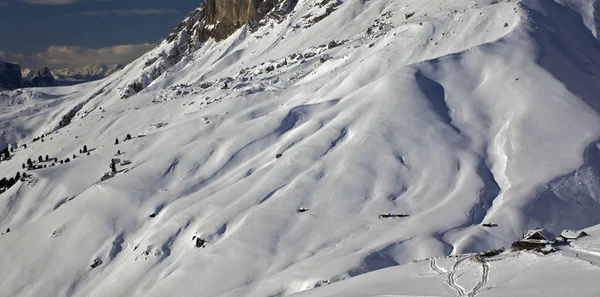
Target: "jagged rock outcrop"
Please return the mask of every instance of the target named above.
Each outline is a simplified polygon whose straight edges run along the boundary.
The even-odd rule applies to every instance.
[[[31,80],[27,81],[22,84],[23,87],[46,87],[55,86],[57,85],[55,80],[51,72],[48,67],[45,67],[41,70],[37,70],[34,74]]]
[[[207,36],[212,37],[218,40],[224,39],[245,24],[248,23],[253,27],[265,16],[280,2],[277,0],[207,0],[205,6],[205,20],[208,25],[213,25],[212,30],[206,30]]]
[[[13,63],[9,63],[0,61],[0,90],[10,90],[20,88],[22,79],[21,74],[21,70],[19,64]]]
[[[252,28],[256,28],[265,17],[269,15],[275,19],[280,20],[283,16],[292,11],[298,0],[207,0],[202,5],[187,16],[168,36],[167,41],[172,43],[183,32],[192,37],[196,37],[191,40],[201,42],[210,38],[213,38],[218,41],[226,38],[245,24],[249,24]]]
[[[120,90],[121,98],[127,98],[142,90],[169,68],[178,63],[186,56],[198,50],[206,40],[212,39],[219,41],[228,37],[247,23],[251,31],[266,23],[266,19],[272,19],[276,21],[280,21],[293,10],[298,0],[207,0],[185,17],[183,21],[172,30],[164,42],[168,45],[165,50],[158,52],[147,60],[143,72],[139,78]]]

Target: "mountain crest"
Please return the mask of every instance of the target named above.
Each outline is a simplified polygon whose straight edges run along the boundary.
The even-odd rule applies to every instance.
[[[196,9],[187,15],[182,22],[171,31],[166,40],[167,46],[146,61],[143,73],[139,78],[121,90],[121,98],[126,98],[138,93],[168,69],[178,63],[186,56],[196,51],[207,41],[211,39],[218,41],[224,40],[244,25],[248,25],[250,31],[254,31],[261,26],[266,24],[267,20],[272,19],[279,23],[288,14],[294,10],[298,0],[207,0]]]
[[[32,78],[29,82],[25,82],[24,85],[26,87],[43,87],[56,86],[56,82],[54,77],[52,73],[48,67],[44,67],[44,68],[35,72]]]

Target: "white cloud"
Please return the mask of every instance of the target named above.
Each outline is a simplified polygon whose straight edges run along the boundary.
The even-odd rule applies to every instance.
[[[143,15],[160,15],[172,13],[176,13],[179,11],[176,9],[171,9],[144,9],[122,10],[117,9],[111,10],[87,11],[75,14],[71,14],[70,16],[99,16],[103,17],[112,16],[120,16]]]
[[[70,4],[78,2],[78,0],[21,0],[24,2],[32,4],[51,5],[63,5]]]
[[[136,44],[120,45],[96,49],[92,49],[76,46],[50,46],[47,50],[28,57],[21,54],[8,53],[0,51],[0,58],[9,62],[16,62],[20,63],[22,68],[41,68],[47,65],[50,69],[73,68],[101,63],[108,64],[126,64],[134,60],[155,47],[157,44],[144,43],[146,44]]]

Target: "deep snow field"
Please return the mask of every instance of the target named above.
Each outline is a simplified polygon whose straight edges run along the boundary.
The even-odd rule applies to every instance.
[[[481,263],[473,254],[510,245],[530,228],[543,227],[558,235],[563,229],[581,229],[600,224],[600,82],[600,46],[596,34],[594,0],[481,1],[477,0],[347,0],[337,3],[334,12],[312,26],[305,16],[321,14],[316,0],[299,0],[294,11],[280,23],[272,22],[252,33],[245,26],[223,42],[210,41],[169,69],[139,93],[123,100],[124,87],[144,76],[147,61],[171,45],[164,43],[108,79],[71,87],[30,89],[0,92],[0,145],[19,145],[10,160],[0,162],[0,177],[14,177],[28,158],[45,168],[26,171],[29,176],[0,195],[0,296],[392,296],[600,296],[600,226],[588,229],[591,236],[546,257],[532,252],[507,252]],[[112,158],[120,158],[116,174],[104,180]],[[385,212],[408,214],[401,218],[378,219]],[[75,115],[67,126],[59,122],[70,113]],[[196,247],[196,237],[207,240],[203,248]],[[484,222],[496,222],[496,228],[482,228]],[[39,156],[49,155],[51,161],[38,163]],[[53,166],[52,158],[71,161]],[[78,151],[86,144],[89,156]]]

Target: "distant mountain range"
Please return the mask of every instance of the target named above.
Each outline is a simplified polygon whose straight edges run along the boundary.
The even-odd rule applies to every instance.
[[[58,85],[71,85],[91,81],[102,79],[124,68],[124,65],[120,64],[107,65],[105,64],[97,64],[95,65],[87,66],[76,68],[68,68],[55,70],[51,70],[52,75],[56,81]],[[25,67],[21,72],[23,80],[28,81],[32,79],[35,75],[36,71]]]
[[[0,61],[0,90],[5,89],[12,89],[32,87],[67,86],[102,79],[124,68],[121,64],[108,65],[104,64],[99,64],[72,69],[70,68],[55,70],[53,71],[46,67],[40,70],[28,69],[30,68],[21,69],[19,64]]]

